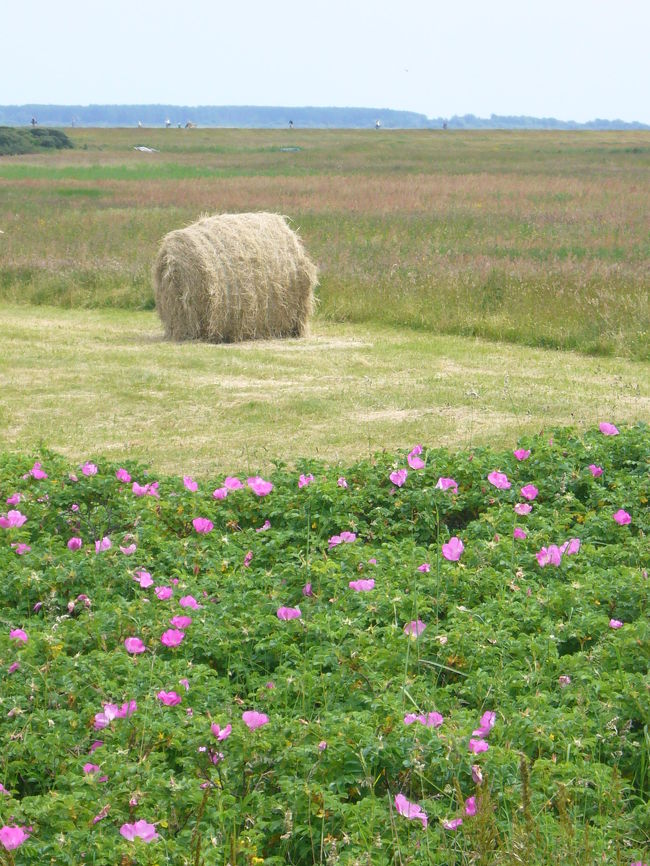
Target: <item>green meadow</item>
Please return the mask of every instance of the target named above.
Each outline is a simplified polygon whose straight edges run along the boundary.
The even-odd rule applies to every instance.
[[[76,148],[62,152],[1,158],[0,167],[0,299],[77,308],[153,309],[150,269],[160,238],[168,231],[217,211],[269,210],[289,215],[320,270],[319,321],[339,323],[372,323],[542,347],[574,349],[583,353],[648,359],[650,241],[647,229],[649,133],[616,133],[185,130],[135,130],[69,130]],[[133,150],[142,145],[156,149],[151,154]]]

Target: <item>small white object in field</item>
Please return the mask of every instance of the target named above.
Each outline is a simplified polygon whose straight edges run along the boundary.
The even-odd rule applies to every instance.
[[[154,152],[160,152],[156,149],[145,146],[134,146],[134,149],[141,152],[153,153]]]

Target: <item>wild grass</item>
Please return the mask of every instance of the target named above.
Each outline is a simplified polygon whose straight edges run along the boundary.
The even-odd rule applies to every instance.
[[[290,215],[321,271],[320,318],[336,322],[373,322],[448,333],[642,359],[650,357],[648,333],[650,318],[650,241],[647,230],[648,170],[650,159],[649,133],[562,133],[189,130],[71,130],[75,151],[1,159],[0,167],[0,298],[9,301],[91,308],[109,306],[147,310],[153,304],[150,269],[161,236],[205,213],[268,210]],[[132,148],[144,143],[160,151],[144,155]]]

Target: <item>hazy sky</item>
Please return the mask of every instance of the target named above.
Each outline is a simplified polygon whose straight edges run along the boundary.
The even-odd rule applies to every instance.
[[[199,105],[361,106],[413,110],[433,117],[457,114],[523,114],[581,121],[597,118],[650,121],[650,0],[385,0],[117,0],[0,0],[0,104],[47,103],[161,103]]]

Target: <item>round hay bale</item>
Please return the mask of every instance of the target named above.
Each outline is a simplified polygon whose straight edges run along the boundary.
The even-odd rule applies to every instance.
[[[306,254],[298,235],[289,227],[284,217],[270,213],[242,213],[205,217],[185,228],[170,232],[163,238],[153,269],[153,277],[156,306],[167,337],[173,340],[203,340],[213,342],[229,342],[253,339],[306,335],[314,304],[313,291],[317,281],[317,269]]]

